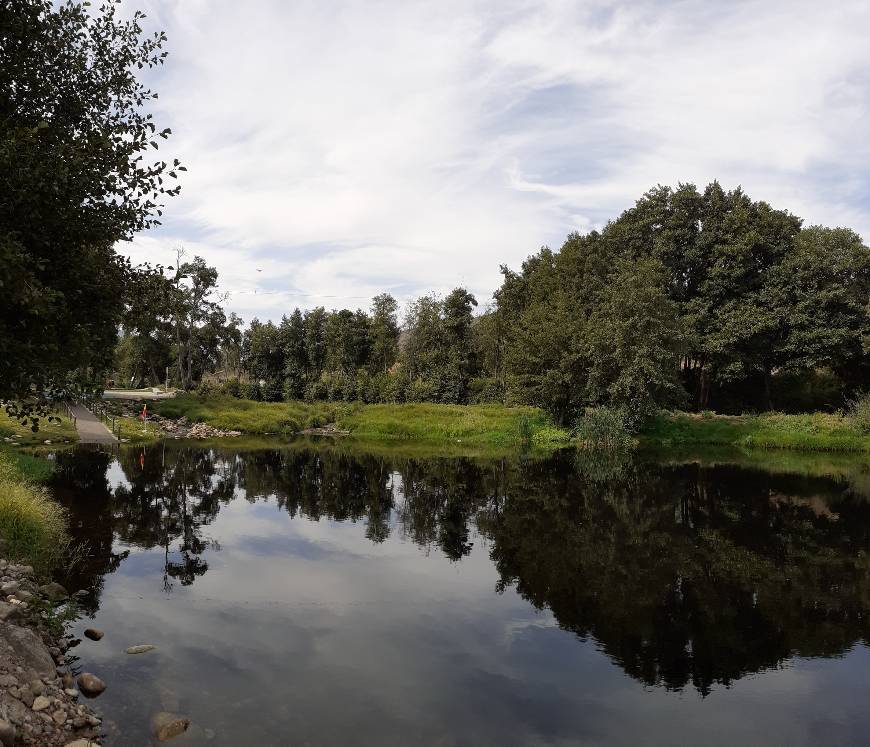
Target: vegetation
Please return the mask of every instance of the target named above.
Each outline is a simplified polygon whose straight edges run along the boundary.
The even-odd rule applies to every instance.
[[[821,413],[792,415],[777,413],[738,416],[700,415],[685,413],[662,414],[654,418],[642,433],[641,439],[644,444],[661,446],[714,445],[769,449],[788,449],[810,451],[870,452],[870,435],[865,434],[849,416],[839,413]]]
[[[54,444],[68,442],[76,442],[78,438],[75,427],[71,420],[65,416],[54,415],[49,419],[40,419],[38,430],[34,431],[30,419],[24,420],[11,416],[0,408],[0,439],[9,444],[20,446],[31,446],[44,444],[45,440]]]
[[[45,466],[39,466],[40,460],[12,455],[5,450],[0,450],[0,537],[6,541],[8,556],[26,561],[45,570],[61,557],[68,544],[64,511],[33,478],[44,480],[50,472]]]
[[[219,393],[262,402],[321,402],[480,404],[525,405],[545,409],[560,427],[575,423],[590,407],[618,410],[628,433],[640,430],[662,408],[717,409],[724,412],[759,411],[777,405],[790,412],[843,408],[870,371],[870,250],[848,228],[802,227],[800,218],[713,182],[701,193],[692,185],[655,188],[600,232],[570,235],[557,253],[546,247],[526,261],[518,273],[503,267],[504,280],[491,308],[475,317],[476,298],[461,287],[442,297],[427,294],[410,304],[400,324],[397,301],[387,293],[376,296],[369,313],[359,310],[296,309],[278,324],[254,320],[241,335],[237,318],[227,320],[213,294],[218,274],[200,259],[179,266],[174,278],[149,276],[118,349],[118,370],[156,383],[174,361],[178,383],[188,390],[208,371],[222,370]],[[203,384],[202,393],[213,393],[215,385]]]
[[[157,412],[163,416],[173,418],[185,417],[192,422],[203,422],[215,428],[240,430],[249,434],[276,434],[291,435],[305,429],[331,424],[357,438],[390,441],[397,440],[418,441],[432,444],[460,443],[470,446],[506,446],[528,444],[535,446],[567,445],[569,432],[554,427],[550,418],[541,410],[529,407],[506,407],[499,405],[454,406],[423,403],[365,405],[361,404],[288,402],[265,403],[217,396],[182,395],[156,404]]]
[[[91,9],[89,3],[13,0],[0,8],[0,185],[0,399],[28,410],[60,387],[90,382],[108,368],[130,281],[138,274],[115,250],[117,242],[159,222],[163,198],[179,192],[169,185],[183,167],[148,156],[170,130],[160,130],[145,109],[156,96],[135,77],[141,70],[162,65],[164,34],[143,35],[140,10],[127,15],[116,1]]]

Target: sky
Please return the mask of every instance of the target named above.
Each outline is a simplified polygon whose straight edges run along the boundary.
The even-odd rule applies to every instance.
[[[558,248],[568,233],[599,228],[656,184],[694,183],[701,188],[714,179],[803,217],[805,224],[846,225],[870,240],[870,2],[778,0],[688,1],[534,0],[124,0],[147,12],[146,29],[167,31],[169,58],[147,81],[160,95],[153,109],[158,123],[174,132],[161,157],[178,157],[186,165],[181,196],[168,201],[163,225],[118,248],[135,260],[173,264],[178,246],[218,268],[228,312],[277,321],[295,307],[368,308],[373,295],[389,291],[404,305],[419,295],[465,286],[485,306],[500,283],[500,264],[516,268],[543,245]]]

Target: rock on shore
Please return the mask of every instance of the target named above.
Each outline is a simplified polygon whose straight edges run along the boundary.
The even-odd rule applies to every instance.
[[[66,639],[53,637],[39,616],[34,613],[34,603],[39,600],[47,605],[56,605],[67,597],[66,590],[58,584],[36,585],[32,566],[13,564],[0,558],[0,743],[5,747],[16,745],[43,745],[57,747],[72,744],[99,744],[99,729],[101,721],[90,708],[77,702],[78,691],[71,689],[72,676],[65,666]]]

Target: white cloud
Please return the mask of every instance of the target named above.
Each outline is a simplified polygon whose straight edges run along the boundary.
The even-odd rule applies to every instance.
[[[849,225],[870,234],[870,194],[866,176],[870,10],[865,2],[827,4],[774,0],[726,3],[490,0],[426,2],[336,0],[318,3],[150,0],[149,17],[169,34],[170,61],[156,80],[162,117],[175,131],[171,148],[188,165],[182,196],[168,205],[166,230],[136,240],[136,255],[156,258],[180,241],[218,266],[233,310],[275,318],[294,305],[367,306],[369,296],[386,289],[403,298],[464,283],[484,301],[498,284],[500,262],[515,265],[544,243],[558,244],[569,230],[587,230],[614,216],[655,183],[723,181],[815,222]]]

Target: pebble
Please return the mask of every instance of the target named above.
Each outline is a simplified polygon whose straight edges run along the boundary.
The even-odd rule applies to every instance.
[[[103,638],[104,632],[101,630],[93,628],[89,628],[84,631],[84,636],[94,641],[98,641]]]
[[[58,726],[63,725],[67,718],[66,710],[60,708],[55,711],[52,715],[53,720]]]
[[[148,652],[156,649],[156,646],[149,644],[141,644],[139,645],[132,646],[126,649],[126,654],[139,654]]]
[[[46,696],[40,695],[34,699],[32,709],[37,712],[47,709],[51,705],[51,701]]]
[[[72,688],[65,688],[64,693],[71,698],[76,699],[77,699],[79,695],[78,691]]]
[[[78,676],[79,689],[88,697],[95,697],[102,693],[106,688],[105,683],[98,677],[90,673],[84,673]]]

